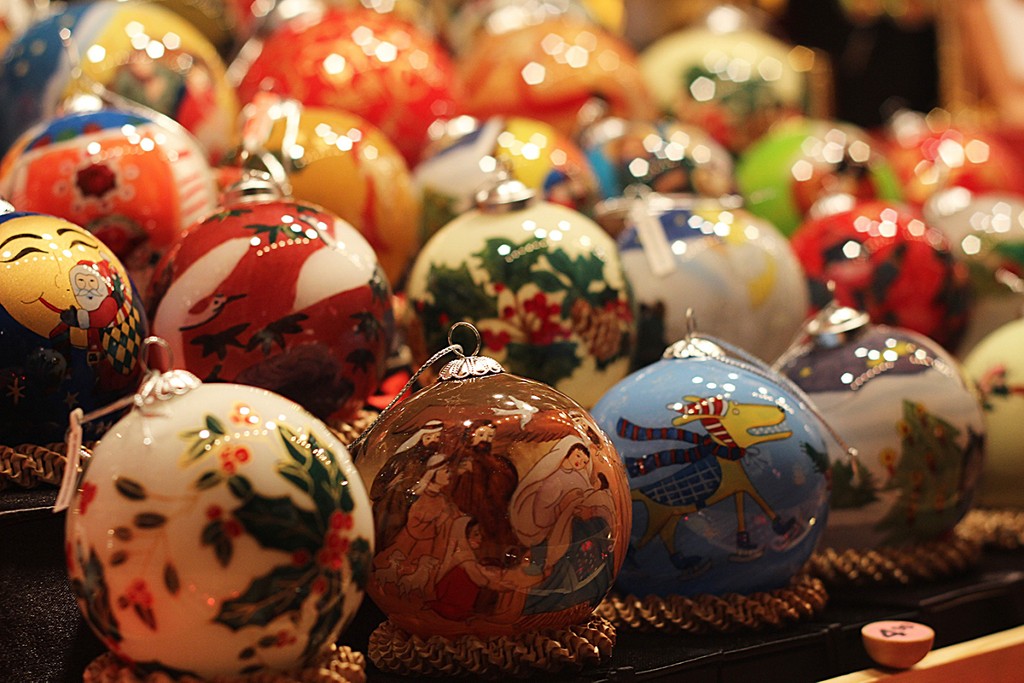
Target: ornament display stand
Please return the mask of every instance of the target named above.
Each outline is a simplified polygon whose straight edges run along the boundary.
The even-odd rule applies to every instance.
[[[776,629],[791,623],[808,620],[823,612],[829,597],[821,580],[807,575],[799,575],[793,579],[788,587],[749,595],[733,593],[721,596],[705,594],[693,597],[677,596],[664,597],[652,595],[641,599],[633,595],[622,596],[614,594],[609,595],[598,608],[597,613],[610,620],[616,627],[638,631],[656,631],[693,634],[727,633]]]
[[[17,486],[23,488],[34,488],[43,484],[59,486],[63,474],[66,457],[65,443],[44,445],[24,444],[13,447],[0,445],[0,491]]]
[[[373,422],[378,417],[379,413],[372,409],[364,408],[359,410],[355,416],[351,420],[345,421],[334,421],[328,422],[328,425],[335,436],[346,446],[350,446]]]
[[[1024,510],[1008,508],[1000,509],[977,509],[969,511],[957,529],[958,533],[981,544],[986,548],[993,548],[1001,550],[1017,550],[1024,546]]]
[[[857,549],[837,550],[829,547],[818,551],[809,560],[809,572],[831,587],[842,587],[899,584],[905,585],[918,582],[953,578],[965,574],[977,565],[981,557],[982,543],[980,539],[961,533],[959,526],[949,539],[925,542],[897,547],[862,550]]]
[[[399,675],[444,677],[473,675],[487,678],[520,677],[541,672],[552,673],[577,671],[607,662],[611,657],[616,637],[615,627],[606,619],[595,613],[588,622],[567,628],[533,631],[517,635],[486,638],[469,635],[453,638],[435,636],[425,639],[408,633],[394,625],[390,620],[381,624],[370,636],[368,652],[371,662],[382,671]]]
[[[137,674],[125,663],[109,652],[98,657],[89,664],[83,675],[83,683],[366,683],[365,656],[345,646],[331,645],[312,666],[298,671],[288,672],[262,672],[247,676],[228,676],[211,679],[202,679],[191,676],[174,677],[164,672],[157,672],[141,675]]]

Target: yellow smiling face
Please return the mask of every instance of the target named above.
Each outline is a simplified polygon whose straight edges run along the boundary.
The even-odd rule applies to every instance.
[[[14,215],[0,224],[0,305],[19,323],[42,337],[48,337],[61,324],[61,311],[83,307],[75,292],[87,283],[76,283],[75,278],[90,277],[74,267],[83,263],[96,264],[106,263],[111,273],[120,277],[125,296],[130,299],[132,294],[124,268],[109,249],[83,228],[59,218],[36,214]]]

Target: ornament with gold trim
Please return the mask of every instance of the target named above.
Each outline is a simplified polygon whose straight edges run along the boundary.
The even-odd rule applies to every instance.
[[[504,167],[512,177],[539,192],[546,200],[592,216],[598,193],[597,180],[584,154],[576,144],[546,123],[527,118],[495,116],[482,122],[466,115],[435,125],[435,139],[424,154],[424,160],[415,168],[414,177],[424,196],[424,234],[428,237],[457,216],[473,207],[475,194],[498,167]]]
[[[438,118],[449,118],[457,113],[461,97],[452,62],[439,44],[425,31],[395,16],[362,9],[327,7],[303,13],[278,27],[232,69],[238,69],[238,93],[243,102],[251,102],[260,91],[270,91],[299,101],[308,106],[325,107],[356,114],[378,127],[401,151],[407,162],[415,163],[427,139],[428,128]]]
[[[508,373],[492,358],[472,356],[452,361],[441,370],[438,381],[385,412],[354,449],[357,466],[373,502],[377,547],[370,573],[368,592],[394,625],[421,638],[508,637],[572,627],[586,621],[612,585],[624,557],[631,517],[625,473],[611,442],[581,405],[545,384]]]
[[[109,248],[82,227],[51,215],[14,211],[8,203],[0,217],[0,411],[0,443],[15,445],[23,443],[45,444],[63,440],[69,410],[79,407],[88,412],[130,394],[138,384],[140,369],[138,359],[147,324],[142,305],[124,267]],[[86,438],[98,438],[109,424],[94,423]]]
[[[501,173],[477,196],[478,208],[465,213],[443,227],[424,246],[411,269],[406,291],[416,318],[410,328],[410,344],[415,356],[424,360],[427,348],[439,348],[444,340],[443,332],[452,321],[468,321],[480,330],[486,350],[514,373],[547,383],[588,407],[609,387],[628,373],[636,336],[633,301],[614,242],[596,223],[579,213],[553,203],[537,200],[535,191]]]
[[[666,350],[662,359],[622,380],[608,391],[594,408],[593,417],[617,447],[628,474],[634,519],[627,556],[616,589],[642,599],[647,596],[747,594],[786,587],[808,560],[827,523],[829,494],[826,473],[828,462],[827,429],[813,407],[791,383],[751,356],[712,337],[692,332]]]
[[[347,451],[326,426],[295,403],[259,388],[234,384],[201,384],[195,376],[181,370],[150,375],[136,396],[135,407],[114,425],[88,459],[66,519],[66,550],[70,583],[86,623],[122,663],[122,673],[213,679],[290,674],[294,681],[328,665],[333,644],[360,606],[373,552],[373,524],[369,500]]]
[[[91,3],[74,3],[36,23],[10,45],[0,62],[0,97],[7,105],[0,110],[0,148],[6,149],[29,127],[51,116],[66,97],[83,86],[70,67],[78,64],[85,77],[124,97],[178,121],[200,141],[210,159],[217,160],[233,145],[238,107],[236,95],[226,77],[224,64],[213,45],[196,28],[167,8],[151,3],[102,0]],[[67,47],[61,34],[66,28],[71,33]]]
[[[384,371],[394,331],[391,289],[371,247],[350,224],[319,206],[287,198],[266,174],[252,173],[231,189],[219,210],[193,225],[175,241],[157,268],[151,299],[154,331],[165,339],[183,367],[209,381],[237,382],[262,387],[296,401],[321,418],[351,419],[376,389]]]
[[[807,392],[831,426],[859,453],[857,459],[833,459],[828,467],[832,491],[830,518],[822,543],[834,548],[863,550],[938,540],[946,537],[971,505],[983,463],[986,428],[975,388],[956,359],[930,339],[905,328],[872,323],[867,313],[832,302],[807,324],[805,334],[777,362],[775,366]]]

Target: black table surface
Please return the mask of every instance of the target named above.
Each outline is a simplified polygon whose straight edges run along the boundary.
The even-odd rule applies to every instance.
[[[620,629],[612,658],[605,666],[575,675],[540,674],[534,678],[546,681],[683,681],[701,683],[818,681],[873,666],[860,643],[860,627],[874,620],[905,619],[928,624],[936,631],[936,647],[943,647],[1024,624],[1024,552],[989,552],[972,572],[954,579],[903,587],[830,590],[830,602],[820,617],[775,631],[705,636],[636,633]],[[67,583],[63,546],[63,516],[51,513],[55,492],[51,489],[0,492],[0,683],[62,683],[80,680],[86,664],[105,650],[82,620]],[[365,653],[370,634],[384,617],[368,598],[342,636],[343,643]],[[383,673],[368,663],[368,677],[371,683],[410,680]]]

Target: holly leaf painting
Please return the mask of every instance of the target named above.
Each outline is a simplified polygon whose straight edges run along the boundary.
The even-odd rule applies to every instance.
[[[506,364],[509,370],[517,374],[529,375],[530,377],[552,385],[572,375],[579,365],[575,342],[562,341],[542,346],[514,342],[510,342],[506,348]]]
[[[367,539],[362,537],[357,537],[352,540],[349,551],[349,559],[352,572],[352,580],[358,586],[360,590],[364,590],[368,581],[372,556],[370,545]]]
[[[311,585],[311,575],[316,572],[307,566],[282,565],[275,568],[269,573],[252,581],[244,593],[235,599],[227,600],[223,602],[215,620],[236,631],[248,626],[265,626],[281,615],[298,611],[310,593]]]
[[[497,317],[497,297],[487,293],[486,289],[474,281],[467,265],[464,263],[457,268],[451,268],[441,265],[432,265],[427,278],[427,290],[430,294],[430,300],[422,302],[418,308],[422,321],[427,344],[431,348],[440,348],[446,345],[449,321],[476,321]]]
[[[342,577],[340,573],[332,572],[324,576],[328,584],[327,589],[317,602],[317,618],[310,631],[303,657],[303,661],[310,662],[320,652],[325,642],[330,642],[334,631],[339,628],[343,613],[344,599],[344,592],[342,588]]]
[[[282,475],[312,498],[319,514],[321,524],[320,529],[326,531],[326,521],[332,513],[339,509],[345,512],[352,512],[353,502],[347,484],[347,480],[338,466],[335,454],[320,444],[313,434],[303,437],[280,425],[279,432],[291,462],[280,463],[278,468]]]
[[[241,216],[251,213],[253,209],[243,208],[233,208],[235,209],[226,210],[212,214],[206,219],[207,222],[215,220],[218,221],[223,221],[229,218]]]
[[[301,549],[313,554],[322,546],[325,526],[317,514],[298,509],[289,497],[268,497],[254,494],[247,498],[243,505],[233,511],[234,518],[242,524],[248,534],[263,548],[279,550],[291,553]]]
[[[304,331],[300,323],[308,318],[308,315],[301,313],[295,313],[283,317],[270,323],[252,335],[244,348],[249,351],[259,346],[264,355],[269,355],[275,343],[283,351],[286,345],[285,336],[289,334],[299,334]]]
[[[71,579],[71,586],[74,593],[82,602],[85,617],[93,626],[96,632],[104,635],[104,640],[109,646],[123,640],[118,621],[111,607],[109,589],[105,581],[104,566],[99,560],[94,548],[90,548],[88,558],[84,557],[84,550],[81,544],[76,544],[76,557],[83,575],[81,579],[75,578]]]
[[[582,254],[572,258],[563,250],[553,250],[547,254],[548,261],[554,269],[571,283],[565,289],[571,289],[579,297],[583,298],[596,307],[600,307],[610,298],[617,298],[618,292],[605,284],[604,272],[605,262],[594,253]],[[576,297],[567,296],[563,305],[571,306]],[[592,291],[591,285],[596,282],[604,285],[596,292]],[[615,293],[610,297],[608,290]]]
[[[472,254],[479,258],[484,269],[488,272],[491,282],[502,283],[512,290],[517,291],[534,281],[534,269],[540,258],[547,250],[543,248],[528,248],[532,243],[540,246],[541,240],[531,238],[518,245],[502,238],[491,238],[486,241],[483,250]]]

